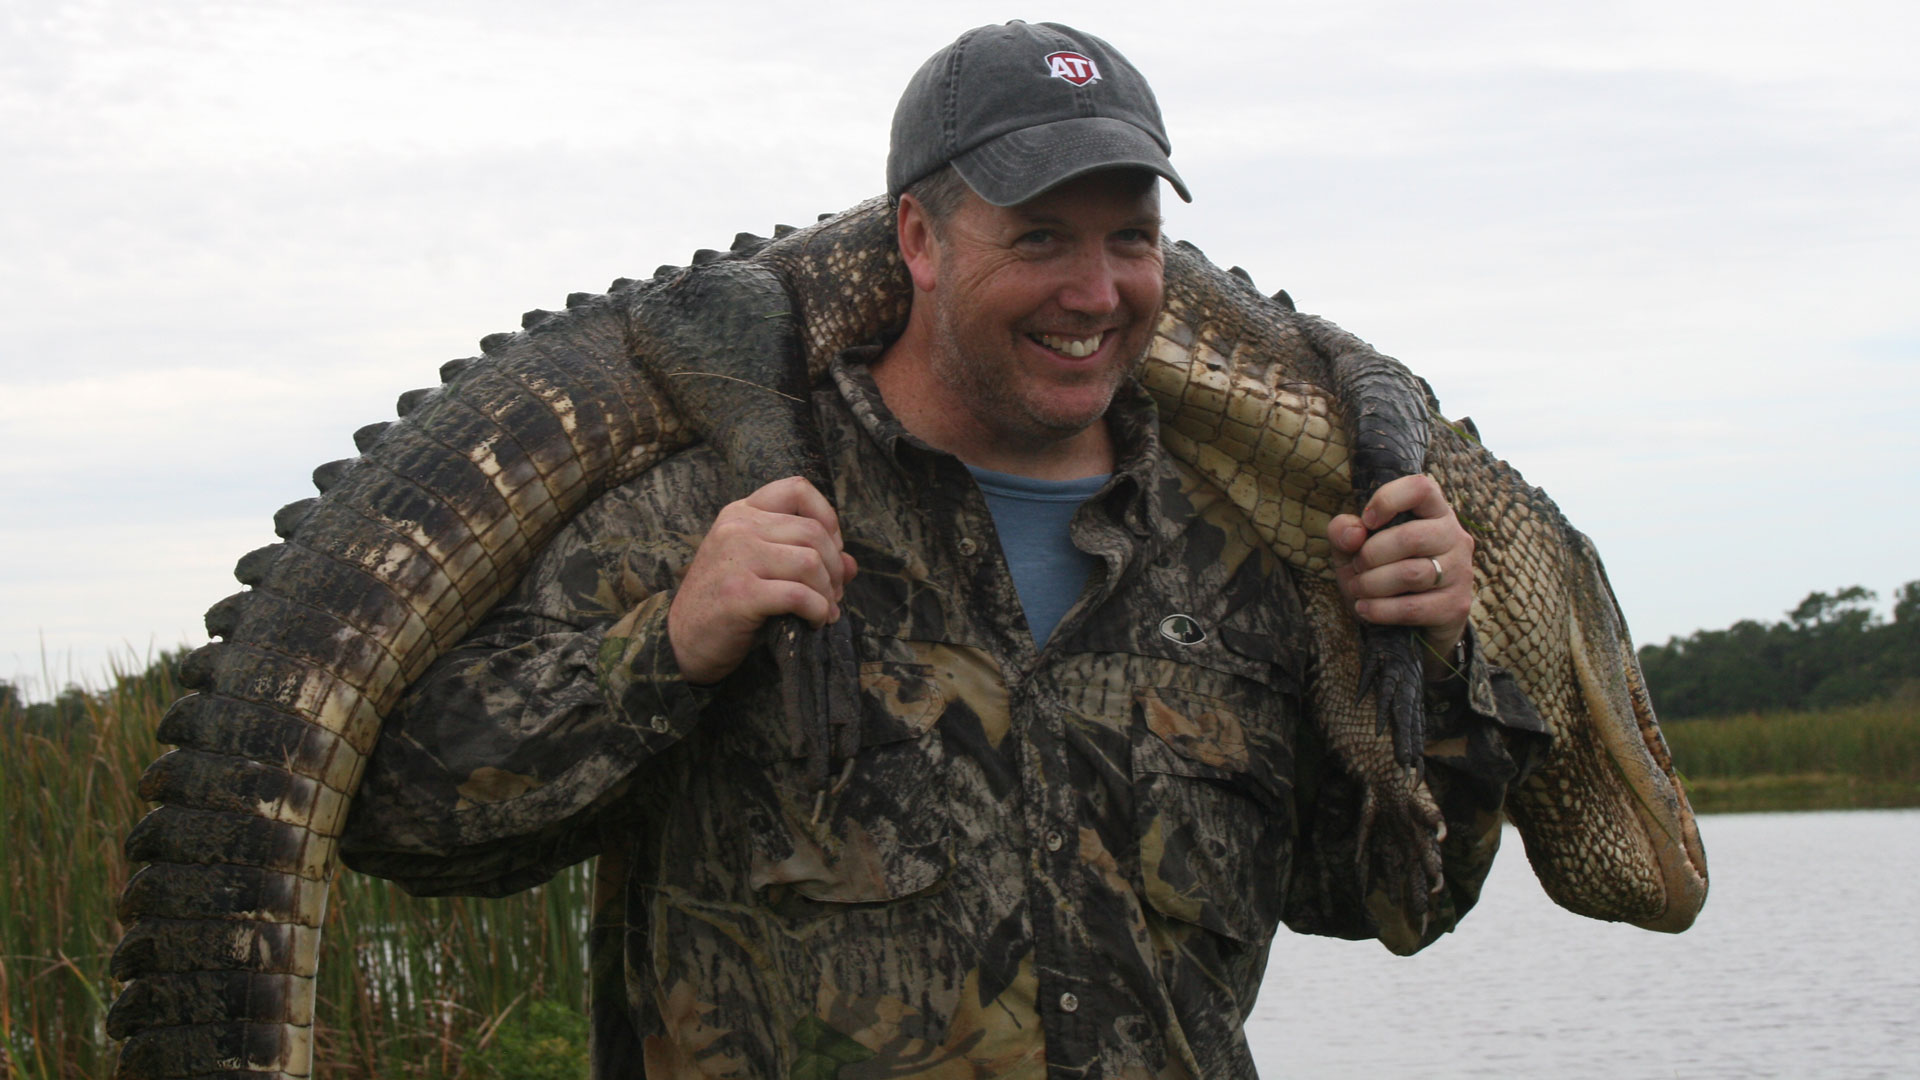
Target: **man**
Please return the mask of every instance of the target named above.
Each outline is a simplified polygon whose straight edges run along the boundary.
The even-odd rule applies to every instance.
[[[377,749],[344,844],[348,863],[426,892],[511,892],[597,853],[601,886],[593,936],[596,1076],[985,1076],[1222,1077],[1254,1074],[1243,1031],[1276,925],[1363,938],[1378,931],[1355,857],[1357,788],[1327,757],[1302,707],[1314,660],[1291,579],[1233,507],[1160,449],[1154,405],[1131,379],[1162,301],[1158,179],[1185,195],[1147,83],[1102,40],[1059,25],[1014,23],[971,31],[927,62],[901,98],[887,173],[915,301],[897,338],[841,356],[814,396],[834,491],[789,478],[722,506],[730,477],[712,450],[692,449],[600,500],[562,534],[478,632],[418,683]],[[1490,674],[1464,644],[1472,545],[1431,480],[1413,476],[1384,488],[1362,515],[1333,522],[1343,589],[1365,619],[1419,627],[1430,649],[1431,711],[1471,754],[1428,761],[1449,825],[1449,875],[1429,937],[1471,906],[1489,862],[1503,793],[1534,750],[1531,715],[1485,716]],[[792,613],[816,623],[850,619],[861,667],[860,749],[816,791],[758,635],[767,618]],[[1372,533],[1403,511],[1416,520]]]

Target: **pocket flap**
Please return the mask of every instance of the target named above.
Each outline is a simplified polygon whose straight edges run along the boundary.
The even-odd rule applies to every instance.
[[[749,883],[756,891],[782,885],[811,900],[837,903],[866,903],[900,899],[937,887],[950,872],[950,819],[941,797],[938,737],[929,736],[946,705],[931,665],[883,659],[861,664],[861,748],[853,758],[838,763],[824,793],[807,782],[805,758],[786,758],[769,766],[779,811],[753,836]]]
[[[1291,767],[1286,745],[1262,745],[1242,715],[1221,698],[1165,687],[1136,687],[1134,696],[1141,725],[1132,743],[1132,764],[1142,894],[1159,913],[1247,944],[1265,944],[1278,920],[1290,845],[1291,811],[1285,780],[1274,770]]]

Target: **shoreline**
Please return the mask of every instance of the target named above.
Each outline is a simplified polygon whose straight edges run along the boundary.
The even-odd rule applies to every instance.
[[[1876,780],[1848,775],[1822,773],[1768,774],[1738,777],[1687,778],[1686,792],[1696,814],[1914,808],[1920,806],[1920,782],[1895,780]]]

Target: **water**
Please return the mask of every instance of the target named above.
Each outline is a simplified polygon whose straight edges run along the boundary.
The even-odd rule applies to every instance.
[[[1275,942],[1267,979],[1248,1031],[1264,1078],[1579,1078],[1920,1077],[1920,810],[1706,816],[1699,820],[1712,878],[1709,899],[1695,926],[1678,937],[1584,919],[1552,905],[1533,879],[1516,834],[1509,829],[1481,903],[1456,932],[1412,958],[1396,958],[1376,944],[1284,935]]]

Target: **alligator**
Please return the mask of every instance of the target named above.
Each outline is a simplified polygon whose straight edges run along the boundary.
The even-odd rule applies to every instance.
[[[124,987],[108,1015],[122,1078],[308,1076],[319,936],[341,828],[382,721],[412,681],[477,623],[558,529],[596,496],[701,438],[721,448],[748,486],[797,473],[827,490],[804,399],[832,355],[903,324],[912,295],[882,198],[800,229],[780,225],[770,240],[742,233],[727,252],[700,250],[690,264],[567,298],[565,310],[527,312],[521,330],[482,338],[481,355],[442,366],[443,385],[401,395],[398,420],[357,431],[359,456],[317,468],[319,494],[275,515],[278,542],[239,559],[241,590],[206,613],[210,642],[181,664],[187,688],[158,728],[170,750],[143,775],[141,795],[159,805],[128,834],[128,858],[148,864],[128,881],[120,906],[127,930],[111,965]],[[1299,578],[1325,667],[1315,684],[1315,724],[1367,793],[1365,861],[1394,881],[1414,922],[1382,927],[1382,941],[1399,953],[1419,946],[1421,901],[1439,887],[1440,816],[1418,766],[1423,719],[1411,642],[1357,625],[1334,584],[1325,526],[1391,477],[1422,469],[1437,479],[1476,538],[1472,624],[1486,659],[1510,669],[1551,730],[1554,750],[1505,807],[1549,896],[1578,914],[1676,933],[1692,923],[1708,891],[1704,850],[1653,712],[1626,627],[1595,550],[1545,495],[1481,446],[1470,422],[1446,422],[1428,385],[1340,328],[1259,293],[1241,271],[1221,271],[1188,244],[1167,244],[1165,304],[1138,375],[1159,403],[1166,446],[1231,498]],[[833,721],[849,661],[842,644],[789,618],[773,636],[794,721],[810,725],[820,776],[845,733]]]

